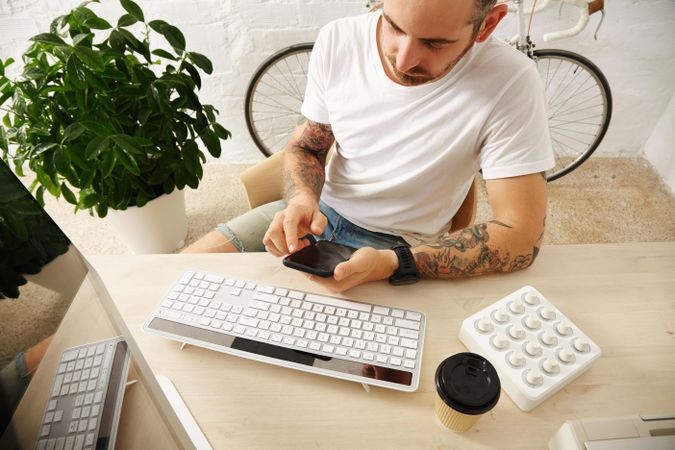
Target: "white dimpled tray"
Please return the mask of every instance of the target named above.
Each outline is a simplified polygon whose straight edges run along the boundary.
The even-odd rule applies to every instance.
[[[470,351],[486,357],[495,367],[500,378],[501,386],[518,407],[525,411],[531,410],[589,368],[592,362],[602,354],[600,348],[536,289],[530,286],[526,286],[464,320],[458,337]]]

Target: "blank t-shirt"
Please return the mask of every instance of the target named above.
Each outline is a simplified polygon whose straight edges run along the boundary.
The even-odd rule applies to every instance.
[[[413,245],[434,242],[450,229],[452,218],[462,203],[478,170],[482,169],[484,179],[511,177],[552,169],[554,162],[548,130],[542,83],[534,63],[522,53],[493,37],[472,47],[447,75],[434,82],[412,87],[399,85],[387,77],[378,53],[376,31],[381,12],[335,20],[321,29],[310,58],[308,82],[301,113],[311,121],[330,124],[337,143],[336,150],[326,168],[326,180],[321,196],[322,200],[350,221],[368,230],[398,235]]]

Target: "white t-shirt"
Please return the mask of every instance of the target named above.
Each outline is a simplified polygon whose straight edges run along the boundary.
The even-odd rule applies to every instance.
[[[474,45],[446,76],[431,83],[410,87],[397,84],[386,75],[379,56],[376,37],[379,12],[335,20],[321,29],[310,58],[308,83],[301,111],[311,121],[330,124],[337,143],[336,149],[326,168],[326,180],[321,196],[322,200],[351,222],[368,230],[398,235],[413,245],[433,242],[450,229],[452,218],[462,203],[478,170],[482,169],[484,178],[493,179],[536,173],[552,168],[554,163],[548,130],[542,84],[534,63],[520,52],[495,38]]]

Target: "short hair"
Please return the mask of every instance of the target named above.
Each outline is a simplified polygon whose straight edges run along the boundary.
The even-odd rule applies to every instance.
[[[489,12],[495,5],[497,2],[497,0],[474,0],[474,12],[471,19],[474,29],[474,35],[477,34],[485,18]]]
[[[498,0],[474,0],[474,11],[471,18],[470,22],[473,26],[474,36],[478,33],[483,22],[489,11],[494,7]],[[374,1],[369,3],[370,5],[370,11],[374,11],[383,7],[383,1]]]

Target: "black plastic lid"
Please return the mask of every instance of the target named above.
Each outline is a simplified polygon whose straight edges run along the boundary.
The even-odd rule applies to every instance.
[[[435,379],[436,388],[439,396],[450,407],[464,414],[473,415],[482,414],[492,409],[499,400],[501,388],[500,381],[495,369],[489,361],[478,354],[466,352],[454,355],[441,362],[436,372]]]

